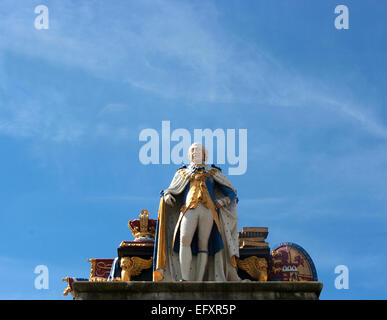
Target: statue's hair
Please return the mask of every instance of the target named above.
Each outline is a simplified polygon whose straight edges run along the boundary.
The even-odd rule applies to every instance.
[[[191,161],[191,152],[192,148],[197,147],[201,148],[203,154],[203,150],[204,152],[204,163],[206,163],[208,159],[208,150],[201,144],[196,142],[194,143],[189,147],[188,152],[188,157]]]

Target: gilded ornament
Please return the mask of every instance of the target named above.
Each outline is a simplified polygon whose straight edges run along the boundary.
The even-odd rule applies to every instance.
[[[238,268],[239,268],[247,272],[250,276],[258,281],[267,281],[267,272],[268,266],[267,262],[265,258],[259,258],[255,256],[252,256],[242,260],[240,258],[237,263]]]
[[[147,259],[149,260],[138,257],[122,257],[121,260],[120,265],[122,269],[121,274],[121,280],[124,281],[131,281],[131,277],[140,275],[143,270],[147,269],[152,267],[153,262],[153,258]]]

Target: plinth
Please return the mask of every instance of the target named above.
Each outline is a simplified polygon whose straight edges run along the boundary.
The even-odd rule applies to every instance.
[[[314,300],[318,299],[323,286],[321,282],[307,281],[297,281],[293,282],[283,281],[264,282],[256,281],[241,281],[219,282],[212,281],[200,282],[160,282],[140,281],[118,282],[89,282],[75,281],[73,284],[73,295],[75,300],[181,300],[276,300],[281,299]]]

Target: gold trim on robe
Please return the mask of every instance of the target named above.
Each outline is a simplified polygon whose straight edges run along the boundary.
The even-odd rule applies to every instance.
[[[181,221],[185,213],[190,209],[196,208],[199,203],[201,203],[212,212],[214,221],[217,227],[220,234],[221,234],[221,227],[217,211],[215,206],[208,191],[206,183],[207,178],[211,177],[215,172],[215,168],[207,172],[198,171],[193,174],[190,178],[190,188],[187,194],[185,204],[181,207],[180,211],[181,213],[178,220],[177,224],[175,228],[174,235],[172,241],[172,247],[174,247],[176,236],[180,226]]]
[[[216,181],[230,188],[236,193],[236,191],[223,174],[221,174],[220,170],[213,168],[205,172],[200,170],[190,174],[183,168],[177,171],[169,188],[164,192],[169,192],[174,195],[180,193],[186,185],[190,181],[190,189],[188,192],[185,205],[181,206],[180,213],[174,232],[172,246],[172,251],[177,232],[178,228],[179,230],[181,220],[185,213],[190,209],[196,208],[199,202],[212,211],[214,220],[220,234],[222,234],[221,229],[221,225],[219,220],[218,213],[209,193],[205,182],[207,178],[212,177]],[[159,271],[164,271],[166,267],[166,241],[170,241],[166,237],[166,206],[163,195],[160,200],[158,216],[159,222],[159,226],[157,244],[157,253],[155,269],[153,273],[153,281],[161,281],[164,277],[163,273]],[[231,263],[234,268],[236,268],[236,257],[234,254],[231,258]],[[230,204],[230,200],[228,197],[226,200],[228,204]],[[177,192],[180,188],[181,191]]]
[[[157,255],[157,259],[156,263],[155,270],[153,273],[153,281],[158,281],[162,280],[163,276],[158,270],[162,270],[165,269],[166,264],[165,245],[165,206],[164,197],[163,195],[160,199],[159,210],[158,214],[159,224],[158,237],[157,242],[158,240]]]

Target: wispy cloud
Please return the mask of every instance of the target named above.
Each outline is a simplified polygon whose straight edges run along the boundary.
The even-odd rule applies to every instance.
[[[365,107],[353,102],[335,99],[331,97],[327,96],[320,96],[318,99],[321,103],[331,110],[331,112],[340,114],[344,116],[353,121],[366,130],[370,133],[381,138],[387,138],[387,128],[378,118],[378,117],[372,114],[373,108],[370,106]]]
[[[92,195],[94,196],[89,196],[85,197],[85,200],[92,201],[117,201],[132,202],[151,203],[155,203],[155,197],[149,197],[134,195]]]
[[[33,28],[33,6],[17,5],[11,1],[3,1],[0,23],[1,30],[9,36],[0,43],[0,50],[25,54],[64,66],[69,65],[86,70],[95,76],[128,84],[140,90],[169,99],[179,99],[184,101],[209,103],[214,102],[228,103],[233,105],[255,104],[278,107],[299,107],[294,110],[300,114],[318,109],[325,109],[328,114],[341,114],[344,120],[355,121],[370,134],[383,138],[387,138],[387,128],[369,112],[370,106],[366,108],[343,97],[332,96],[328,84],[302,74],[280,62],[267,48],[263,49],[252,43],[238,39],[227,37],[218,19],[219,9],[212,4],[204,3],[159,0],[159,1],[120,2],[112,5],[97,1],[80,3],[73,1],[52,1],[49,5],[51,21],[49,30],[39,31]],[[55,134],[57,141],[80,138],[86,131],[96,129],[80,118],[78,124],[72,119]],[[34,116],[41,113],[26,110],[26,114],[17,113],[18,130],[12,131],[32,135],[29,129],[39,122]],[[15,119],[4,118],[1,125],[2,132],[11,132],[11,124]],[[101,123],[97,132],[106,132]],[[124,109],[109,106],[117,112]],[[322,92],[321,87],[328,88]]]
[[[258,197],[256,198],[247,198],[243,199],[243,204],[247,206],[263,205],[272,204],[278,204],[283,203],[287,201],[289,201],[289,199],[285,197],[268,197],[264,198]]]

